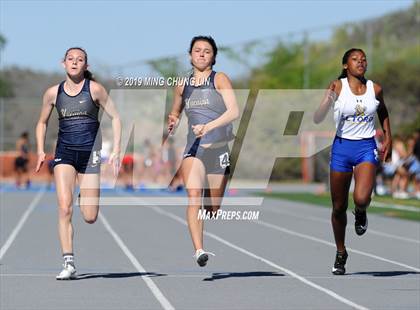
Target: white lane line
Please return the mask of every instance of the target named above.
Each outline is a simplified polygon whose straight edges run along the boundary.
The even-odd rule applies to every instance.
[[[335,248],[336,246],[334,243],[315,237],[297,232],[269,223],[260,220],[256,221],[253,221],[253,223],[270,228],[276,230],[280,231],[287,234],[306,239],[316,242],[324,244]],[[365,256],[392,264],[397,265],[420,273],[420,269],[409,265],[392,260],[372,254],[358,250],[346,247],[347,251],[359,254]]]
[[[305,220],[309,220],[322,223],[326,223],[330,224],[332,222],[331,221],[324,218],[313,216],[306,215],[304,216],[292,212],[281,210],[273,209],[269,207],[264,207],[264,210],[270,212],[281,214],[289,215],[296,218]],[[379,231],[369,228],[367,233],[386,237],[402,241],[420,244],[420,240],[404,237]]]
[[[301,276],[290,270],[276,264],[266,259],[251,252],[232,243],[212,233],[205,231],[204,232],[205,235],[222,243],[242,253],[260,261],[287,274],[296,279],[318,290],[347,305],[356,309],[361,310],[367,310],[369,309],[361,305],[355,303],[330,290],[319,285],[311,281],[306,278]],[[187,226],[186,221],[182,218],[169,212],[164,211],[158,207],[150,207],[155,211],[160,214],[169,217],[186,226]]]
[[[379,202],[373,201],[369,204],[375,207],[389,209],[400,210],[416,212],[420,212],[420,208],[412,206],[401,205],[395,204],[390,205],[390,204]]]
[[[107,230],[111,235],[114,239],[118,245],[139,273],[146,273],[146,271],[140,263],[124,243],[118,235],[113,229],[103,214],[99,212],[99,218]],[[153,281],[152,279],[146,276],[142,276],[142,278],[153,294],[165,310],[171,310],[175,309]]]
[[[369,232],[376,235],[385,237],[402,241],[409,242],[413,243],[420,244],[420,240],[413,239],[405,237],[395,235],[379,231],[371,229],[369,229],[368,232]]]
[[[35,208],[41,199],[45,192],[45,189],[41,189],[37,194],[28,207],[20,219],[18,223],[12,232],[9,236],[5,243],[0,250],[0,260],[1,260],[14,241],[19,232],[22,228],[26,221],[29,216]]]
[[[419,207],[397,204],[391,203],[393,204],[375,201],[371,201],[370,204],[371,206],[381,208],[395,210],[401,210],[413,212],[420,212],[420,208]],[[285,201],[296,203],[300,203],[297,201],[293,200],[290,200],[286,198],[278,198]],[[299,202],[306,205],[316,205],[314,204],[309,202]],[[277,200],[277,198],[266,196],[268,197],[264,197],[264,198],[272,200]]]
[[[100,197],[100,205],[109,205],[114,206],[118,205],[129,206],[147,206],[147,207],[155,205],[160,206],[188,206],[189,201],[187,197],[161,197],[157,196],[145,197],[140,197],[133,196],[129,197]],[[257,197],[223,197],[223,205],[230,206],[259,206],[263,203],[263,198]],[[91,197],[92,201],[96,201],[96,198],[92,198]],[[89,201],[87,199],[87,204]]]

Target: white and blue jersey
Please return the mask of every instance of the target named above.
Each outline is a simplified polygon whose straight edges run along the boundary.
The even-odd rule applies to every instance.
[[[370,162],[376,165],[379,164],[378,152],[374,137],[376,133],[375,128],[375,116],[379,102],[376,98],[372,80],[368,80],[366,84],[366,92],[362,95],[354,95],[350,88],[347,78],[341,79],[342,88],[339,96],[334,104],[334,119],[336,123],[337,132],[332,146],[330,168],[331,170],[341,172],[352,172],[354,167],[363,162]]]

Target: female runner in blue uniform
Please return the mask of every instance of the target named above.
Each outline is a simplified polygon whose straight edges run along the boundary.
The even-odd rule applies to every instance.
[[[66,80],[59,84],[51,87],[44,93],[42,109],[36,129],[36,133],[38,156],[36,171],[38,171],[45,160],[44,144],[47,125],[52,111],[55,105],[59,118],[59,130],[54,162],[54,173],[59,207],[58,222],[59,235],[64,262],[63,269],[55,279],[62,280],[72,279],[76,277],[76,271],[73,254],[73,244],[72,209],[74,188],[77,180],[80,187],[79,205],[84,219],[87,223],[92,224],[96,221],[99,210],[100,162],[101,136],[99,128],[99,111],[101,106],[112,120],[112,125],[114,137],[114,147],[109,161],[114,167],[114,174],[118,173],[120,147],[121,125],[119,116],[104,87],[91,79],[91,75],[88,69],[87,53],[81,48],[75,47],[67,50],[63,62],[63,66],[66,72]]]
[[[197,36],[192,39],[189,51],[193,72],[190,78],[186,81],[185,85],[177,86],[174,91],[174,97],[172,109],[168,117],[168,130],[172,131],[179,121],[180,114],[184,109],[188,120],[188,131],[187,142],[181,167],[181,171],[188,195],[189,203],[187,210],[187,221],[195,252],[194,256],[199,266],[205,266],[210,253],[203,250],[203,221],[198,217],[204,195],[204,207],[207,212],[215,212],[219,209],[224,193],[229,172],[229,156],[228,141],[233,140],[232,121],[238,117],[239,111],[230,80],[224,73],[211,70],[216,62],[217,48],[215,41],[210,36]]]
[[[331,151],[330,172],[330,184],[333,210],[331,218],[337,250],[332,273],[336,275],[341,275],[345,273],[345,266],[348,255],[345,246],[345,231],[347,223],[346,211],[348,206],[348,198],[351,181],[354,174],[355,185],[353,196],[355,207],[355,230],[357,235],[362,235],[366,232],[368,224],[366,210],[370,203],[372,191],[375,183],[376,170],[380,160],[385,160],[389,157],[392,146],[390,123],[387,109],[384,102],[382,89],[380,85],[364,78],[367,67],[366,54],[360,49],[352,48],[345,53],[342,60],[343,70],[339,78],[331,83],[321,104],[314,116],[314,120],[317,124],[324,119],[329,109],[333,107],[337,130]],[[375,116],[376,112],[384,133],[384,141],[379,153],[374,139],[375,133]]]

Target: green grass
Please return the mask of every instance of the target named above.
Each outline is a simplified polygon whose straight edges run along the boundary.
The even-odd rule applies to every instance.
[[[380,197],[376,196],[372,198],[372,203],[368,210],[369,213],[381,214],[381,215],[416,221],[420,221],[420,204],[418,200],[412,199],[405,200],[395,199],[391,197],[383,196]],[[326,207],[331,207],[331,199],[330,194],[297,193],[282,193],[278,192],[268,193],[262,193],[260,192],[256,194],[258,195],[269,198],[290,200],[291,201],[302,202],[314,205]],[[405,206],[418,208],[419,211],[398,210],[391,207],[396,205]],[[354,204],[351,196],[349,196],[349,209],[354,209]],[[375,206],[375,202],[381,205],[381,207]]]

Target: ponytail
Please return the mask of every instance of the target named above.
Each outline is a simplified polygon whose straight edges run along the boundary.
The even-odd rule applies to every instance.
[[[347,78],[347,69],[345,69],[343,68],[341,73],[338,77],[337,79],[339,80],[345,78]]]
[[[96,81],[93,74],[88,70],[85,70],[84,73],[84,78],[92,81]]]

